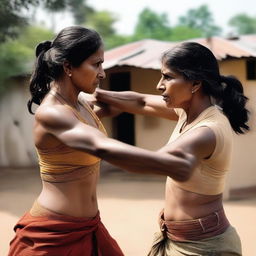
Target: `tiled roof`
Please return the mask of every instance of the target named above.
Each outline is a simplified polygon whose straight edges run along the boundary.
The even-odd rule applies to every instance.
[[[171,48],[180,43],[181,42],[169,42],[150,39],[143,40],[131,43],[106,51],[105,56],[104,68],[108,69],[115,66],[133,66],[148,69],[160,69],[160,58],[163,52]],[[230,57],[236,58],[249,57],[256,57],[256,35],[245,35],[238,38],[226,39],[218,37],[213,37],[209,39],[202,38],[190,40],[188,41],[194,41],[202,44],[209,48],[214,53],[215,57],[219,60],[223,60]]]

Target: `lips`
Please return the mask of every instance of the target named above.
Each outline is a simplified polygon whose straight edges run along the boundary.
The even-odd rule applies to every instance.
[[[168,100],[168,96],[164,96],[163,94],[163,99],[166,103]]]

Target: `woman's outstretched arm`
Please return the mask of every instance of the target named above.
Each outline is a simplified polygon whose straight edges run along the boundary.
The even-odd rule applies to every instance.
[[[159,151],[156,152],[129,145],[107,137],[97,129],[79,121],[73,114],[71,110],[63,106],[53,107],[48,106],[43,108],[43,110],[38,110],[36,115],[38,134],[40,133],[40,129],[44,130],[48,136],[53,136],[58,140],[72,148],[97,156],[119,167],[132,172],[143,173],[147,174],[148,173],[169,176],[176,180],[183,181],[187,180],[190,176],[195,166],[196,162],[195,157],[191,153],[178,149],[173,150],[169,152],[167,150],[163,152]]]
[[[164,118],[172,120],[177,120],[178,116],[173,109],[167,108],[165,103],[160,95],[144,94],[132,91],[125,91],[119,92],[97,89],[95,93],[95,96],[98,101],[108,104],[115,107],[121,111],[135,114],[139,114],[155,116]]]

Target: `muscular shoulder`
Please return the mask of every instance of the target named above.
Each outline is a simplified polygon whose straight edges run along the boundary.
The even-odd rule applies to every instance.
[[[179,148],[183,150],[185,152],[193,154],[196,158],[197,160],[201,160],[209,157],[214,151],[216,144],[216,137],[214,132],[208,127],[204,126],[202,127],[198,127],[189,131],[185,133],[176,140],[168,145],[170,152],[174,149]]]
[[[60,105],[41,105],[37,110],[35,115],[35,119],[37,123],[41,125],[48,130],[55,129],[53,130],[60,129],[70,129],[77,121],[71,109],[67,108],[66,106]]]

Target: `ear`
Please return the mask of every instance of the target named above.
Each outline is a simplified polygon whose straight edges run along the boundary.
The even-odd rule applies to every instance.
[[[63,65],[63,69],[66,75],[70,77],[71,75],[72,77],[72,68],[71,64],[67,61],[64,61]]]
[[[200,89],[202,85],[201,81],[195,81],[193,82],[192,93],[194,93]]]

